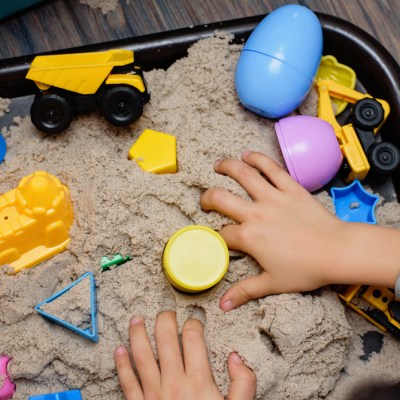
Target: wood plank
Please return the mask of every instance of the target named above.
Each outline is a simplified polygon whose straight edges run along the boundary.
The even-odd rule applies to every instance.
[[[75,0],[48,0],[31,8],[0,21],[0,59],[26,55],[137,36],[145,34],[205,24],[267,13],[280,6],[290,3],[298,3],[309,7],[315,11],[337,16],[347,20],[362,28],[381,42],[396,59],[400,61],[400,0],[333,0],[329,1],[311,0],[288,1],[284,0],[262,0],[245,2],[241,0],[151,0],[134,1],[120,0],[115,11],[105,14],[99,9],[94,9]]]

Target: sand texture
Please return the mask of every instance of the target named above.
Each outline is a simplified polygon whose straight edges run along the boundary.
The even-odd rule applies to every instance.
[[[0,267],[0,352],[13,356],[9,370],[18,387],[14,400],[25,400],[30,395],[80,388],[84,399],[99,400],[123,400],[114,366],[113,351],[120,344],[128,345],[128,324],[133,315],[144,315],[151,341],[156,314],[163,310],[176,310],[180,329],[187,318],[193,316],[203,321],[210,358],[216,382],[225,395],[229,384],[226,361],[230,352],[237,351],[255,371],[258,381],[257,398],[268,400],[342,399],[359,382],[372,379],[394,381],[399,377],[400,343],[389,335],[383,335],[369,323],[344,308],[333,289],[325,288],[312,293],[275,295],[249,303],[225,315],[219,308],[219,298],[232,283],[259,272],[260,268],[252,258],[243,254],[232,254],[229,270],[222,282],[208,292],[197,295],[184,295],[173,290],[162,272],[162,255],[165,244],[175,231],[188,225],[197,224],[219,229],[230,220],[214,212],[206,213],[200,209],[199,196],[209,187],[218,186],[247,197],[237,183],[212,171],[214,162],[225,157],[239,157],[243,151],[250,149],[265,152],[284,165],[272,123],[240,107],[234,87],[234,70],[242,46],[229,44],[229,36],[219,34],[192,46],[187,57],[178,61],[167,70],[154,70],[145,74],[152,96],[140,120],[127,129],[112,128],[97,113],[76,117],[68,131],[54,137],[45,137],[33,127],[29,117],[18,118],[4,133],[9,148],[5,160],[1,165],[0,194],[15,188],[21,178],[37,170],[44,170],[58,177],[70,190],[75,212],[75,221],[71,230],[71,241],[66,251],[31,269],[12,276],[1,274],[6,268]],[[41,317],[33,310],[37,304],[68,285],[87,271],[93,271],[96,281],[100,341],[95,344]],[[176,135],[179,172],[171,175],[155,175],[142,171],[126,154],[143,130],[148,128]],[[400,206],[397,202],[380,202],[376,212],[378,223],[399,228]],[[132,255],[132,260],[112,270],[101,272],[100,259],[116,253]],[[371,331],[382,343],[380,351],[366,355],[362,336]],[[302,113],[315,113],[315,92],[301,108]],[[316,198],[333,212],[332,202],[327,192],[321,192]]]
[[[9,112],[10,101],[9,99],[1,98],[0,99],[0,117],[1,117],[7,112]]]
[[[80,3],[83,4],[87,5],[94,9],[99,9],[101,10],[103,14],[107,14],[111,12],[115,11],[119,3],[118,0],[79,0]]]

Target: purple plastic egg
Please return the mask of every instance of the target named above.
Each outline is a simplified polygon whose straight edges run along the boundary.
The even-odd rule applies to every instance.
[[[328,183],[336,174],[339,170],[343,160],[343,156],[339,144],[332,126],[327,122],[319,118],[311,116],[299,115],[297,116],[292,116],[281,119],[275,124],[275,129],[286,164],[290,174],[293,178],[309,191],[313,192],[319,189]]]

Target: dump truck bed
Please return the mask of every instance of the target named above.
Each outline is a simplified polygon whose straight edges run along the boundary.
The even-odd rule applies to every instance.
[[[34,81],[41,88],[48,86],[53,86],[81,94],[91,94],[95,93],[111,71],[114,66],[121,66],[134,62],[133,52],[128,50],[111,50],[106,52],[40,56],[35,57],[27,74],[26,78]]]

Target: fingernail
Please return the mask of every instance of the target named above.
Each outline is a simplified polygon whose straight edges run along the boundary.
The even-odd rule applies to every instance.
[[[215,161],[214,165],[214,169],[216,169],[220,163],[221,161],[222,160],[219,160]]]
[[[243,362],[242,358],[236,353],[232,353],[232,357],[231,355],[232,358],[235,363],[242,364]]]
[[[242,158],[246,158],[247,156],[251,154],[251,151],[244,151],[242,154]]]
[[[234,309],[234,305],[232,301],[230,300],[228,300],[223,303],[222,304],[221,306],[222,310],[226,312],[231,310]]]
[[[143,322],[143,319],[140,317],[133,317],[130,322],[132,326],[133,325],[139,324]]]
[[[126,353],[126,348],[122,346],[118,347],[116,350],[116,354],[118,355],[122,355]]]

